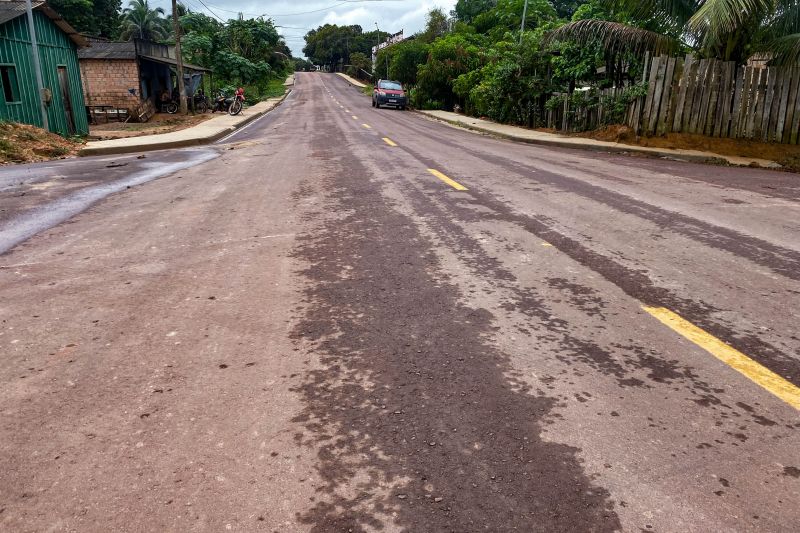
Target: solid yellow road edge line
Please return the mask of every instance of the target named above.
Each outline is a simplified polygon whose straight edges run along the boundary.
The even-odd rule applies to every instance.
[[[382,139],[387,145],[395,147],[398,146],[395,142],[390,139],[386,137],[382,138]]]
[[[710,353],[718,359],[746,377],[793,407],[800,410],[800,388],[785,379],[752,359],[669,310],[665,308],[642,306],[644,310],[670,328]]]
[[[460,191],[464,191],[468,190],[467,188],[440,172],[434,169],[427,169],[430,173],[442,181],[446,183],[455,189]]]
[[[368,129],[371,129],[371,126],[367,124],[363,123],[362,122],[362,126]]]

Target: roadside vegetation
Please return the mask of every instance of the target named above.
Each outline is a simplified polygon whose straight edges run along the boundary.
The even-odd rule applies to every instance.
[[[681,55],[689,52],[701,58],[717,58],[745,64],[752,57],[777,65],[797,65],[800,60],[800,3],[796,0],[529,0],[525,20],[525,31],[521,31],[525,0],[459,0],[450,14],[437,9],[430,11],[425,29],[411,38],[379,51],[373,76],[398,80],[408,86],[412,104],[417,108],[455,110],[501,122],[541,128],[547,111],[569,99],[582,106],[599,105],[602,90],[611,87],[624,88],[613,101],[604,101],[604,108],[614,110],[605,117],[602,126],[619,123],[628,103],[646,92],[642,84],[644,53]],[[342,27],[325,26],[307,34],[306,55],[314,62],[332,69],[353,63],[356,50]],[[329,36],[320,54],[317,42],[322,31]]]

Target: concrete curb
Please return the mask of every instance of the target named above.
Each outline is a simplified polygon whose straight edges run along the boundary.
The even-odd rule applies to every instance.
[[[721,163],[733,166],[747,167],[757,164],[759,168],[776,169],[783,167],[776,162],[762,160],[768,164],[764,164],[754,159],[748,163],[735,161],[726,156],[718,154],[695,154],[677,153],[673,151],[654,148],[642,147],[617,143],[606,145],[588,144],[581,144],[573,142],[561,141],[557,139],[538,139],[514,135],[479,126],[426,113],[425,111],[413,111],[430,120],[446,123],[452,126],[485,134],[500,138],[529,144],[601,152],[631,154],[640,154],[652,157],[680,161],[717,164]]]
[[[240,122],[235,125],[224,128],[207,135],[169,140],[144,144],[138,144],[134,141],[129,146],[93,147],[88,147],[81,150],[77,155],[81,157],[89,156],[122,154],[190,147],[211,144],[243,127],[277,108],[286,98],[291,91],[291,85],[289,85],[284,93],[274,105],[268,109],[247,116]],[[147,135],[140,137],[132,137],[129,139],[147,139]]]

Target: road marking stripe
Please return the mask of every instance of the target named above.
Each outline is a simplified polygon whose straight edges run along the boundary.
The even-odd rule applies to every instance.
[[[434,169],[428,169],[429,172],[436,177],[449,185],[455,189],[460,191],[464,191],[468,190],[467,188],[440,172]]]
[[[352,117],[354,120],[358,120],[358,117],[354,115],[352,115]]]
[[[371,129],[371,126],[365,123],[362,123],[362,125],[364,128]]]
[[[542,241],[541,246],[546,247],[553,247],[553,245],[551,243],[547,242],[543,242]]]
[[[800,410],[800,388],[718,339],[668,309],[643,306],[644,310],[667,326],[710,353],[718,359],[793,407]]]
[[[394,147],[398,146],[395,142],[388,138],[384,137],[383,140],[387,145]]]

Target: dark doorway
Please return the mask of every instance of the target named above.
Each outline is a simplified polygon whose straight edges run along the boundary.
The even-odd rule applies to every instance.
[[[67,68],[63,66],[58,66],[58,77],[61,94],[64,104],[68,135],[74,135],[76,131],[73,113],[73,108],[70,95],[68,73]]]

